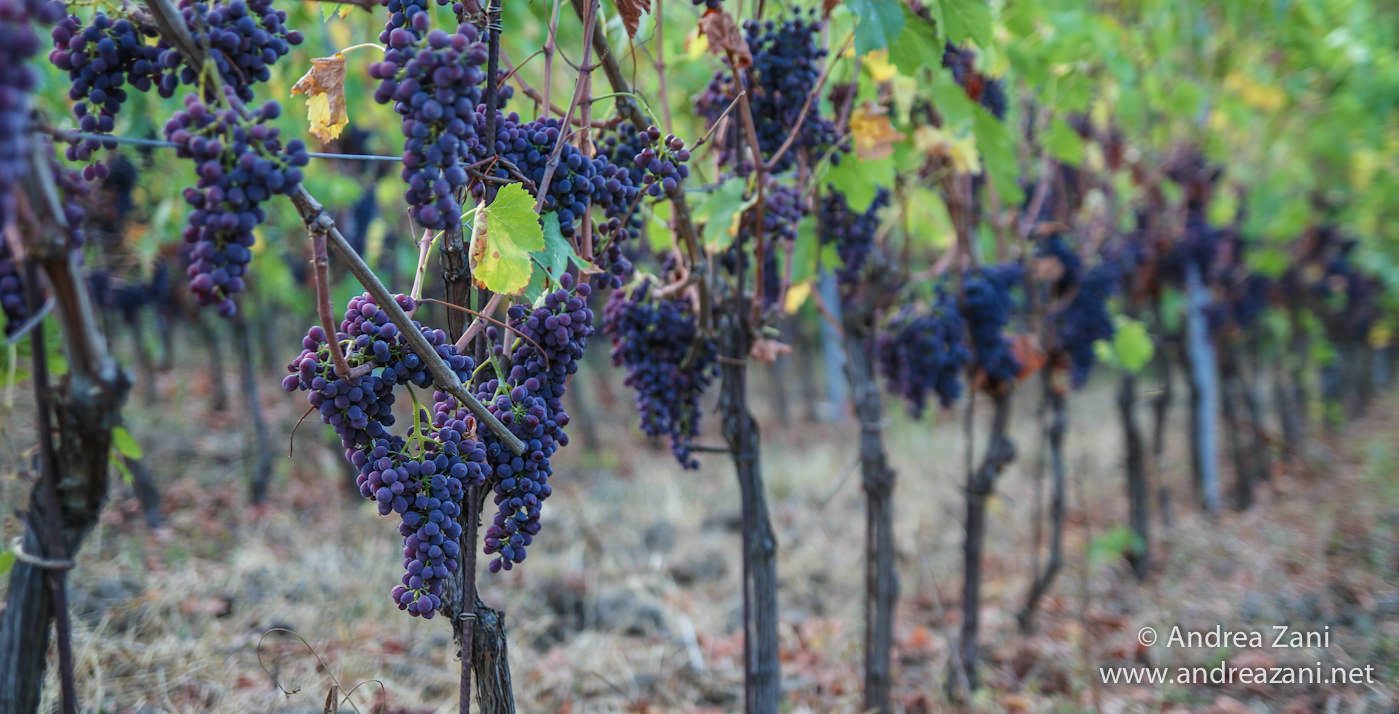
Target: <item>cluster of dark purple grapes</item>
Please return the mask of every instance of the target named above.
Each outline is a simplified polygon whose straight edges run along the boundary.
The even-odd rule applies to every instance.
[[[962,86],[973,100],[977,101],[998,119],[1004,119],[1008,106],[1003,80],[996,78],[988,78],[975,68],[976,55],[972,50],[958,47],[949,42],[945,46],[942,64],[952,72],[955,81]]]
[[[319,325],[308,329],[301,354],[290,363],[282,385],[286,391],[306,391],[308,402],[341,438],[347,460],[358,469],[357,483],[362,496],[377,503],[380,514],[400,514],[400,533],[404,539],[404,576],[393,592],[394,603],[411,614],[428,618],[441,606],[441,585],[458,566],[460,527],[458,522],[465,485],[479,485],[485,481],[485,448],[473,438],[474,424],[469,417],[431,418],[422,413],[406,438],[389,432],[395,421],[392,409],[397,384],[429,387],[433,381],[424,363],[410,348],[383,308],[367,294],[351,299],[336,337],[352,370],[370,370],[362,374],[340,375],[335,370],[325,332]],[[458,353],[443,331],[413,324],[462,381],[470,378],[473,365],[471,358]],[[408,312],[416,308],[413,299],[399,295],[395,301]]]
[[[696,6],[704,5],[707,10],[719,10],[721,7],[721,0],[692,0],[692,4]]]
[[[990,266],[968,273],[964,277],[963,316],[967,323],[973,353],[977,364],[992,382],[1003,383],[1013,381],[1021,367],[1013,352],[1005,331],[1014,305],[1013,290],[1022,280],[1023,270],[1019,263],[1009,262],[1000,265]]]
[[[50,62],[57,68],[68,72],[71,84],[69,96],[75,103],[73,109],[81,131],[88,133],[109,133],[114,130],[115,117],[127,97],[126,86],[144,92],[155,86],[163,97],[173,96],[176,79],[173,74],[165,73],[161,60],[162,49],[145,41],[159,35],[153,27],[140,26],[125,18],[112,18],[99,10],[88,25],[83,26],[79,17],[69,15],[62,19],[52,31],[53,50],[49,55]],[[91,158],[92,152],[106,144],[106,148],[116,148],[114,143],[88,138],[73,143],[67,151],[70,161],[85,161]],[[105,178],[104,168],[93,168],[92,173],[94,178]]]
[[[1051,235],[1040,243],[1037,250],[1038,256],[1055,258],[1060,265],[1059,277],[1055,281],[1052,287],[1055,295],[1065,294],[1077,284],[1082,276],[1083,262],[1073,246],[1060,233]]]
[[[475,27],[465,22],[451,35],[441,30],[428,31],[429,16],[424,6],[403,2],[401,11],[394,14],[382,36],[388,45],[383,61],[371,65],[370,75],[380,81],[374,96],[379,103],[391,103],[402,118],[402,130],[405,137],[402,176],[408,187],[404,195],[411,215],[422,226],[438,231],[461,221],[461,207],[457,197],[469,179],[463,164],[469,163],[479,139],[477,123],[486,54]]]
[[[684,297],[658,297],[653,294],[654,284],[649,277],[630,290],[614,290],[604,308],[603,331],[611,340],[612,364],[626,368],[625,384],[635,392],[642,433],[655,437],[668,436],[673,454],[684,469],[696,469],[700,464],[691,453],[690,442],[700,432],[700,398],[714,378],[717,365],[717,347],[713,340],[701,335],[692,303]]]
[[[526,452],[520,456],[488,432],[481,435],[486,450],[489,480],[494,489],[497,511],[485,534],[485,553],[496,556],[489,564],[490,571],[508,570],[526,558],[526,550],[540,530],[540,517],[543,501],[552,493],[548,481],[552,471],[550,457],[569,442],[565,430],[570,418],[561,404],[568,378],[577,371],[587,340],[593,331],[593,313],[587,306],[590,284],[575,284],[571,275],[561,276],[559,289],[546,294],[537,306],[513,305],[508,313],[511,330],[521,336],[510,356],[512,364],[507,375],[485,378],[474,385],[475,394],[506,427],[526,444]],[[497,339],[500,331],[493,327],[487,329],[488,338]],[[447,409],[455,408],[454,402],[447,402]]]
[[[33,24],[51,24],[63,16],[62,4],[40,0],[0,0],[0,229],[12,217],[11,190],[17,181],[27,173],[26,165],[29,153],[30,95],[36,83],[36,74],[27,62],[39,50],[39,40],[33,28]]]
[[[873,251],[879,224],[879,211],[890,204],[891,194],[887,189],[880,187],[866,212],[856,213],[851,209],[843,193],[833,190],[824,197],[818,209],[817,223],[822,243],[835,245],[841,264],[835,271],[838,282],[845,287],[853,286],[859,279],[867,261]]]
[[[622,123],[616,131],[608,134],[598,147],[598,154],[626,172],[627,182],[649,196],[658,200],[680,187],[689,174],[688,162],[690,155],[682,140],[672,135],[666,135],[663,142],[659,128],[652,126],[640,132],[631,123]],[[641,233],[643,222],[642,215],[637,209],[639,192],[624,203],[616,202],[604,207],[605,222],[598,226],[598,262],[609,271],[605,284],[618,289],[633,273],[632,265],[622,250],[627,241]]]
[[[762,158],[769,160],[786,141],[821,73],[821,62],[827,54],[818,41],[820,26],[814,11],[794,10],[784,21],[745,22],[744,33],[754,61],[752,66],[741,72],[748,95]],[[812,104],[793,143],[772,168],[775,173],[785,171],[794,165],[795,155],[803,149],[821,151],[835,144],[838,138],[834,122],[820,114],[818,102]],[[726,69],[716,72],[706,89],[696,100],[696,109],[712,124],[716,123],[737,94],[732,72]],[[730,137],[720,141],[720,164],[732,164],[738,155],[733,148],[737,143]],[[840,160],[837,153],[830,158],[834,164]],[[747,167],[735,166],[742,172]]]
[[[266,219],[261,204],[276,194],[290,195],[299,185],[302,177],[300,168],[309,161],[305,145],[300,139],[292,139],[283,146],[276,128],[266,123],[280,115],[280,105],[270,101],[255,112],[247,123],[232,109],[219,110],[202,103],[194,93],[186,96],[185,109],[174,114],[165,126],[165,137],[176,144],[178,156],[196,161],[197,185],[184,191],[184,197],[192,208],[182,239],[191,246],[188,273],[190,287],[200,305],[216,305],[220,315],[231,316],[237,309],[233,297],[244,288],[243,276],[251,259],[255,227]]]
[[[253,101],[252,83],[266,81],[270,76],[270,66],[304,40],[300,32],[286,28],[286,12],[273,8],[271,0],[227,0],[223,2],[210,2],[206,0],[181,0],[179,7],[186,24],[209,51],[225,85],[232,88],[243,102]],[[178,73],[179,81],[186,85],[197,86],[201,83],[200,68],[185,65],[179,51],[165,41],[161,41],[161,65],[172,73]],[[175,91],[173,81],[162,79],[161,90]]]
[[[593,204],[600,207],[608,214],[620,218],[634,205],[638,190],[626,169],[613,163],[604,155],[590,157],[565,141],[541,207],[542,212],[556,212],[563,236],[572,236],[578,223]],[[538,190],[541,185],[549,163],[549,158],[559,138],[562,127],[561,120],[552,117],[523,123],[517,113],[511,112],[497,122],[496,152],[513,162]],[[495,175],[504,178],[509,176],[503,168],[496,168]]]
[[[179,51],[163,39],[152,45],[146,40],[160,37],[156,27],[127,18],[114,17],[99,11],[86,26],[75,16],[66,16],[52,31],[53,50],[48,57],[54,66],[70,73],[70,98],[76,101],[73,111],[83,133],[109,133],[114,129],[115,119],[131,88],[144,93],[155,88],[161,97],[172,97],[179,85],[201,86],[200,68],[188,67]],[[219,3],[183,0],[179,8],[188,27],[209,51],[223,83],[245,102],[253,99],[252,83],[269,79],[271,65],[303,40],[300,33],[285,27],[286,12],[272,8],[271,0],[231,0]],[[115,148],[115,142],[87,137],[69,146],[68,159],[86,162],[98,148]],[[107,168],[95,163],[84,174],[90,180],[105,177]],[[218,96],[210,89],[203,94],[210,100]]]
[[[966,326],[957,308],[956,297],[940,289],[932,306],[923,312],[907,306],[894,316],[885,332],[881,334],[876,344],[876,356],[878,368],[890,390],[904,398],[910,413],[914,418],[920,418],[926,409],[929,391],[934,392],[943,408],[952,405],[962,394],[961,372],[973,357],[966,344]]]
[[[29,302],[21,272],[21,266],[17,256],[12,253],[9,238],[0,236],[0,308],[6,320],[4,333],[8,336],[14,333],[31,315]]]
[[[1076,388],[1082,387],[1096,361],[1094,343],[1099,340],[1110,340],[1115,333],[1115,328],[1107,303],[1120,281],[1120,271],[1112,263],[1100,263],[1087,271],[1077,285],[1072,297],[1053,317],[1055,334],[1059,346],[1069,358],[1070,382]]]

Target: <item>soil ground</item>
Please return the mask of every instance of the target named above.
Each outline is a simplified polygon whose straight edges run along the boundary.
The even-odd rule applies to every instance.
[[[1125,487],[1112,377],[1105,375],[1070,401],[1067,561],[1031,635],[1021,636],[1014,621],[1030,579],[1038,461],[1037,384],[1017,396],[1019,457],[1001,478],[990,511],[983,618],[984,688],[961,709],[947,703],[942,690],[959,615],[963,442],[960,410],[913,423],[892,403],[887,441],[897,473],[897,537],[901,594],[896,633],[895,700],[903,712],[1394,712],[1399,695],[1399,396],[1391,391],[1333,435],[1314,428],[1305,463],[1280,463],[1250,510],[1206,517],[1192,503],[1182,404],[1178,403],[1154,484],[1171,491],[1170,524],[1153,514],[1155,571],[1137,582],[1121,556]],[[458,670],[447,624],[410,618],[389,602],[400,564],[396,526],[346,487],[347,469],[322,426],[310,420],[299,427],[290,457],[286,438],[303,410],[301,397],[283,394],[270,370],[261,383],[261,404],[272,425],[278,473],[270,504],[248,506],[249,427],[237,397],[224,413],[209,411],[203,367],[187,352],[189,363],[157,376],[157,403],[144,403],[136,390],[125,418],[162,490],[164,523],[151,532],[129,490],[118,482],[101,527],[88,538],[70,579],[77,678],[85,712],[322,712],[330,687],[354,691],[340,711],[455,712]],[[569,398],[588,397],[596,442],[579,436],[557,461],[542,532],[522,568],[480,578],[484,601],[507,612],[515,692],[520,712],[730,712],[742,709],[737,483],[723,454],[704,454],[700,471],[682,472],[662,444],[648,444],[634,429],[629,394],[593,368]],[[778,424],[769,383],[753,388],[763,423],[763,463],[780,550],[783,688],[791,712],[857,712],[860,700],[864,512],[850,422]],[[1213,666],[1224,661],[1247,666],[1373,665],[1373,685],[1103,685],[1098,667],[1117,665]],[[1176,624],[1184,631],[1270,631],[1273,625],[1330,633],[1328,647],[1299,649],[1142,647],[1138,628],[1152,625],[1165,637]],[[0,440],[0,492],[6,541],[19,530],[14,512],[27,493],[28,401],[19,389]],[[57,684],[50,667],[44,710],[54,709]],[[719,444],[712,412],[702,442]]]

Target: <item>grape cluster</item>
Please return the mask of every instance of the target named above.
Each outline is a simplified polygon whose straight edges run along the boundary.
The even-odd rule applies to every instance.
[[[506,376],[491,376],[474,385],[475,395],[516,436],[526,444],[526,453],[518,456],[492,434],[482,434],[497,511],[485,534],[485,553],[496,556],[489,564],[490,571],[508,570],[526,558],[526,550],[539,531],[542,502],[552,493],[548,481],[552,471],[550,457],[569,441],[564,429],[570,420],[561,403],[569,376],[576,372],[587,340],[593,331],[593,313],[587,306],[590,284],[575,284],[570,274],[560,277],[560,289],[546,294],[540,303],[532,307],[513,305],[508,312],[511,330],[521,336],[511,355],[512,364]],[[498,337],[498,329],[487,328],[488,337]]]
[[[721,0],[692,0],[692,4],[696,6],[704,5],[706,7],[706,11],[718,11],[721,7]]]
[[[962,86],[969,97],[978,102],[998,119],[1004,119],[1008,104],[1003,81],[997,78],[990,78],[981,73],[975,66],[976,57],[973,51],[948,42],[945,46],[942,61],[942,65],[950,70],[955,81]]]
[[[413,615],[430,618],[441,605],[441,585],[458,566],[461,509],[465,485],[480,485],[486,478],[485,448],[474,438],[474,421],[464,415],[444,415],[436,406],[433,419],[420,410],[406,438],[392,433],[394,392],[398,384],[428,387],[433,383],[427,368],[374,299],[366,294],[350,300],[336,337],[353,372],[349,376],[335,373],[326,334],[319,325],[308,329],[301,354],[289,364],[283,387],[286,391],[306,391],[308,402],[341,438],[347,460],[358,469],[357,484],[362,496],[376,503],[381,514],[398,513],[401,518],[399,529],[403,540],[405,574],[392,595],[396,605]],[[470,379],[473,365],[471,358],[458,353],[444,332],[413,323],[460,379]],[[395,301],[407,312],[417,307],[411,298],[399,295]]]
[[[309,161],[303,141],[293,138],[283,146],[276,129],[266,123],[279,116],[280,106],[272,101],[255,111],[247,124],[233,109],[217,110],[201,102],[195,94],[187,95],[184,110],[175,113],[165,126],[165,137],[176,144],[178,156],[196,161],[197,185],[184,191],[184,197],[192,209],[182,239],[190,245],[188,273],[190,287],[200,305],[216,305],[220,315],[229,316],[237,311],[233,297],[244,288],[243,276],[252,257],[253,230],[266,219],[261,204],[276,194],[290,195],[301,184],[301,168]]]
[[[820,76],[822,60],[827,54],[818,41],[820,25],[813,12],[794,11],[784,21],[748,22],[744,26],[745,37],[753,59],[752,66],[741,72],[748,95],[760,151],[767,160],[784,144]],[[818,102],[812,104],[793,143],[772,168],[775,173],[785,171],[794,165],[795,155],[803,149],[820,151],[834,145],[838,138],[834,122],[820,114]],[[738,93],[732,71],[718,70],[696,102],[696,107],[712,127]],[[720,142],[720,164],[732,164],[736,156],[731,138]],[[837,152],[831,156],[832,163],[839,163]]]
[[[842,265],[835,272],[838,282],[848,288],[857,282],[868,259],[872,253],[879,224],[878,212],[890,204],[891,193],[881,186],[865,213],[856,213],[851,209],[843,193],[833,190],[824,197],[818,209],[818,224],[822,244],[834,244]]]
[[[81,131],[88,133],[109,133],[114,130],[115,117],[127,97],[126,86],[145,92],[155,86],[163,97],[172,96],[174,75],[164,73],[160,48],[145,41],[159,34],[153,27],[138,25],[125,18],[112,18],[99,10],[88,25],[83,26],[77,16],[69,15],[62,19],[52,30],[53,51],[49,55],[50,62],[57,68],[68,72],[70,83],[69,98],[75,101],[73,111]],[[69,146],[67,158],[72,161],[87,161],[97,148],[116,148],[114,143],[87,137]],[[105,177],[105,169],[94,168],[91,177]]]
[[[666,135],[663,142],[659,128],[652,126],[639,132],[633,124],[622,123],[616,131],[607,135],[598,148],[598,154],[627,173],[625,182],[657,200],[680,187],[689,174],[688,162],[690,155],[682,140],[672,135]],[[598,263],[608,271],[607,285],[619,288],[632,274],[632,265],[622,251],[626,241],[641,234],[643,224],[641,213],[636,209],[639,193],[628,198],[624,206],[619,200],[604,208],[605,222],[598,226]]]
[[[1055,281],[1052,287],[1055,295],[1064,295],[1077,284],[1082,276],[1083,265],[1082,260],[1073,247],[1062,235],[1057,233],[1051,235],[1039,244],[1037,252],[1039,256],[1054,258],[1060,265],[1059,277]]]
[[[966,326],[957,309],[955,297],[940,289],[931,308],[920,313],[907,306],[892,318],[886,331],[881,334],[876,344],[877,367],[891,391],[903,397],[912,416],[919,419],[926,409],[929,390],[935,393],[942,407],[948,407],[960,397],[962,389],[961,371],[973,357],[966,344]]]
[[[1020,366],[1011,349],[1011,345],[1004,332],[1014,305],[1012,290],[1022,280],[1023,272],[1019,263],[1010,262],[967,273],[964,278],[963,316],[967,323],[973,352],[978,365],[992,382],[1002,383],[1012,381],[1020,370]]]
[[[404,194],[412,218],[425,227],[438,231],[461,221],[461,208],[457,196],[469,179],[464,167],[478,143],[478,114],[486,53],[475,27],[465,22],[451,35],[441,30],[427,31],[429,16],[423,6],[403,2],[401,13],[394,13],[382,38],[389,44],[383,60],[371,66],[369,75],[381,81],[373,96],[380,103],[391,103],[402,118],[402,131],[405,137],[402,176],[408,187]],[[402,14],[403,26],[394,26]]]
[[[185,22],[203,46],[208,49],[225,86],[230,87],[243,102],[253,101],[252,83],[266,81],[270,76],[270,66],[304,40],[301,33],[287,28],[285,11],[274,9],[271,0],[229,0],[218,2],[203,0],[181,0],[179,7]],[[176,86],[174,77],[177,73],[179,82],[191,86],[201,85],[200,68],[186,65],[178,50],[167,41],[161,40],[160,63],[171,75],[161,78],[160,87],[164,96],[172,95]]]
[[[36,81],[35,73],[27,61],[39,50],[39,40],[32,27],[34,23],[50,24],[62,17],[62,4],[40,0],[0,0],[0,231],[4,228],[12,214],[11,190],[17,180],[25,176],[29,150],[30,96]]]
[[[653,437],[669,436],[671,451],[684,469],[695,469],[700,465],[690,451],[689,442],[699,433],[701,396],[714,378],[717,365],[717,347],[713,340],[700,334],[695,313],[689,300],[683,297],[659,297],[654,294],[654,282],[644,279],[631,290],[614,290],[604,309],[603,330],[612,342],[611,358],[614,365],[625,367],[627,374],[624,383],[635,391],[642,432]]]
[[[20,270],[20,261],[12,252],[8,238],[0,236],[0,306],[5,318],[5,335],[10,335],[31,316],[30,306],[24,282]]]
[[[565,141],[541,207],[542,212],[555,212],[564,236],[573,236],[577,223],[593,204],[620,220],[635,202],[638,190],[626,169],[613,163],[604,154],[591,157]],[[562,125],[560,120],[552,117],[523,123],[517,113],[511,112],[497,123],[496,152],[513,162],[538,191],[547,170],[550,156],[560,136]],[[503,178],[510,176],[501,168],[496,168],[496,176]]]
[[[1077,289],[1070,301],[1052,317],[1058,345],[1069,358],[1071,384],[1076,388],[1082,387],[1096,361],[1094,343],[1099,340],[1110,340],[1115,333],[1115,326],[1106,304],[1120,281],[1120,270],[1112,263],[1101,263],[1088,271],[1077,284]]]

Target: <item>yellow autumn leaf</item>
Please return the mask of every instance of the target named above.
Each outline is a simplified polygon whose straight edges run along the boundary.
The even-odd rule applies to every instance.
[[[311,69],[297,81],[290,91],[292,95],[307,94],[307,111],[311,134],[325,143],[339,137],[349,120],[345,92],[346,69],[344,55],[337,53],[331,57],[313,58]]]
[[[810,296],[812,289],[812,281],[806,281],[794,284],[789,287],[786,293],[783,307],[786,313],[791,314],[795,314]]]
[[[899,73],[897,68],[889,62],[887,50],[877,50],[867,53],[862,60],[862,66],[867,70],[874,81],[880,83],[888,81]]]
[[[709,45],[707,37],[697,29],[686,37],[686,55],[688,60],[694,61],[705,55]]]
[[[939,128],[925,125],[916,130],[914,136],[915,147],[920,151],[932,157],[945,157],[955,172],[972,174],[980,172],[980,161],[973,136],[955,137]]]
[[[885,108],[866,104],[858,108],[853,112],[849,122],[857,155],[864,160],[877,160],[889,156],[893,150],[893,144],[903,139],[904,135],[892,126]]]

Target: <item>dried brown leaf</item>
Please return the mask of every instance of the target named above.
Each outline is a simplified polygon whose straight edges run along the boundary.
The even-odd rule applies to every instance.
[[[616,7],[622,19],[629,38],[634,39],[641,15],[651,11],[651,0],[616,0]]]
[[[757,338],[750,348],[749,356],[753,359],[771,365],[779,356],[792,352],[792,347],[778,340],[766,338]]]
[[[849,120],[857,154],[863,160],[877,160],[892,155],[894,144],[904,139],[903,133],[894,128],[884,107],[867,103],[854,111]]]
[[[699,20],[700,29],[707,39],[709,48],[717,53],[721,52],[726,54],[737,68],[746,68],[752,65],[752,55],[740,27],[725,10],[706,12]]]
[[[322,141],[330,141],[338,137],[349,121],[345,91],[346,65],[344,56],[339,53],[329,57],[312,58],[312,68],[291,87],[291,95],[307,94],[307,111],[311,134]]]

